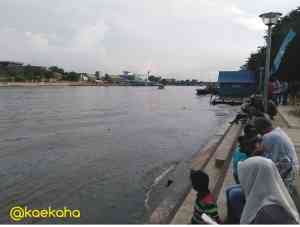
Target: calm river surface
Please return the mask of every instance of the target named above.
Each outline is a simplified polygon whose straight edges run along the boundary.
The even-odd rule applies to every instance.
[[[9,209],[16,205],[27,206],[31,208],[46,208],[50,206],[57,208],[67,207],[73,209],[81,209],[81,220],[46,220],[45,223],[144,223],[148,215],[145,202],[149,189],[169,167],[184,160],[189,160],[210,137],[229,114],[229,110],[219,107],[209,106],[207,97],[196,97],[194,87],[168,87],[164,90],[159,90],[155,87],[58,87],[40,88],[0,88],[0,179],[1,183],[0,200],[0,223],[9,222],[8,215]],[[157,196],[161,193],[158,189]]]

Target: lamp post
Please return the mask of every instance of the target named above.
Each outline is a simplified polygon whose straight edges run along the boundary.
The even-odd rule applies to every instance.
[[[276,24],[282,14],[277,12],[268,12],[270,13],[265,13],[260,15],[259,17],[262,18],[264,24],[268,26],[267,37],[267,41],[266,60],[265,72],[264,91],[264,108],[266,114],[268,111],[268,87],[270,76],[270,63],[271,49],[271,45],[272,39],[271,41],[272,30],[272,26]]]

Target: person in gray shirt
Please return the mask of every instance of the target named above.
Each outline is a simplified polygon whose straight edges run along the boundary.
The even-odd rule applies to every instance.
[[[293,185],[297,175],[299,171],[299,164],[297,155],[295,149],[294,145],[291,140],[288,136],[280,127],[274,128],[271,121],[265,118],[258,118],[254,121],[254,125],[260,135],[263,135],[262,140],[262,144],[261,155],[272,160],[276,165],[283,180],[291,194],[293,191]]]

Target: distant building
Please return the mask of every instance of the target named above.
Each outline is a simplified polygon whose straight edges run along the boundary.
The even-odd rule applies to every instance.
[[[80,80],[85,81],[96,81],[97,79],[95,74],[81,73],[80,76]]]
[[[168,84],[175,84],[176,80],[172,78],[173,79],[167,78],[166,77],[165,82]]]
[[[142,78],[144,78],[144,75],[140,74],[135,74],[135,76],[134,80],[140,81],[144,81],[146,80]]]
[[[89,78],[88,77],[85,73],[81,73],[80,76],[80,80],[83,81],[88,81]]]
[[[33,66],[31,65],[29,66],[31,70],[36,71],[43,71],[47,70],[47,68],[42,66]]]
[[[124,81],[124,79],[119,75],[110,75],[110,78],[113,83],[119,83]]]
[[[11,68],[23,66],[23,63],[8,61],[0,61],[0,67],[5,68]]]
[[[128,71],[123,71],[123,72],[120,76],[123,80],[127,81],[128,80],[135,80],[135,74],[132,73]]]
[[[55,82],[63,79],[63,74],[56,72],[53,73],[54,78],[52,78],[51,77],[50,82]]]
[[[6,70],[21,71],[23,68],[23,63],[8,61],[0,61],[0,70],[3,71],[1,70],[8,71]]]
[[[104,74],[102,71],[96,71],[95,75],[96,79],[97,80],[101,80],[103,78]]]
[[[134,74],[129,71],[123,71],[123,75],[131,75]]]

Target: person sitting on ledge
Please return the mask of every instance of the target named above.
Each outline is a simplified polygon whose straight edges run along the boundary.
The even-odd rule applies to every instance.
[[[238,141],[239,145],[236,149],[233,155],[233,175],[235,180],[237,184],[239,184],[238,175],[238,171],[237,167],[239,162],[245,160],[251,156],[255,153],[257,149],[260,149],[261,142],[261,138],[258,134],[254,126],[250,124],[247,124],[244,128],[244,135],[238,137]]]
[[[237,167],[239,162],[242,161],[247,160],[245,159],[249,158],[250,154],[246,151],[245,146],[245,136],[239,136],[238,139],[238,144],[239,144],[234,152],[233,157],[233,176],[236,183],[239,184],[238,175],[238,171]]]
[[[190,177],[193,189],[197,192],[197,197],[195,201],[194,207],[194,211],[193,216],[191,220],[191,224],[206,224],[202,218],[202,214],[206,214],[207,215],[211,218],[218,223],[220,223],[220,221],[218,213],[217,206],[213,197],[209,189],[209,176],[204,172],[200,170],[191,170],[190,175]]]
[[[283,180],[291,194],[293,193],[293,185],[299,170],[299,166],[298,159],[295,149],[294,145],[291,140],[288,136],[283,130],[278,127],[274,128],[271,121],[265,118],[257,118],[254,123],[255,127],[260,134],[263,135],[262,140],[262,149],[256,153],[259,155],[261,155],[272,160],[276,165]]]
[[[245,198],[243,194],[239,179],[238,164],[246,160],[252,156],[256,155],[257,151],[261,149],[261,136],[257,134],[255,128],[251,125],[246,125],[244,129],[244,135],[239,137],[239,141],[240,145],[239,147],[235,152],[233,156],[233,175],[235,180],[237,184],[226,187],[225,192],[227,200],[227,207],[228,213],[226,222],[229,224],[237,224],[240,222],[240,218],[245,202]]]
[[[242,189],[246,200],[241,216],[240,223],[243,224],[299,224],[300,222],[298,212],[294,203],[273,161],[263,157],[252,157],[240,163],[238,167],[239,171],[239,177]]]

